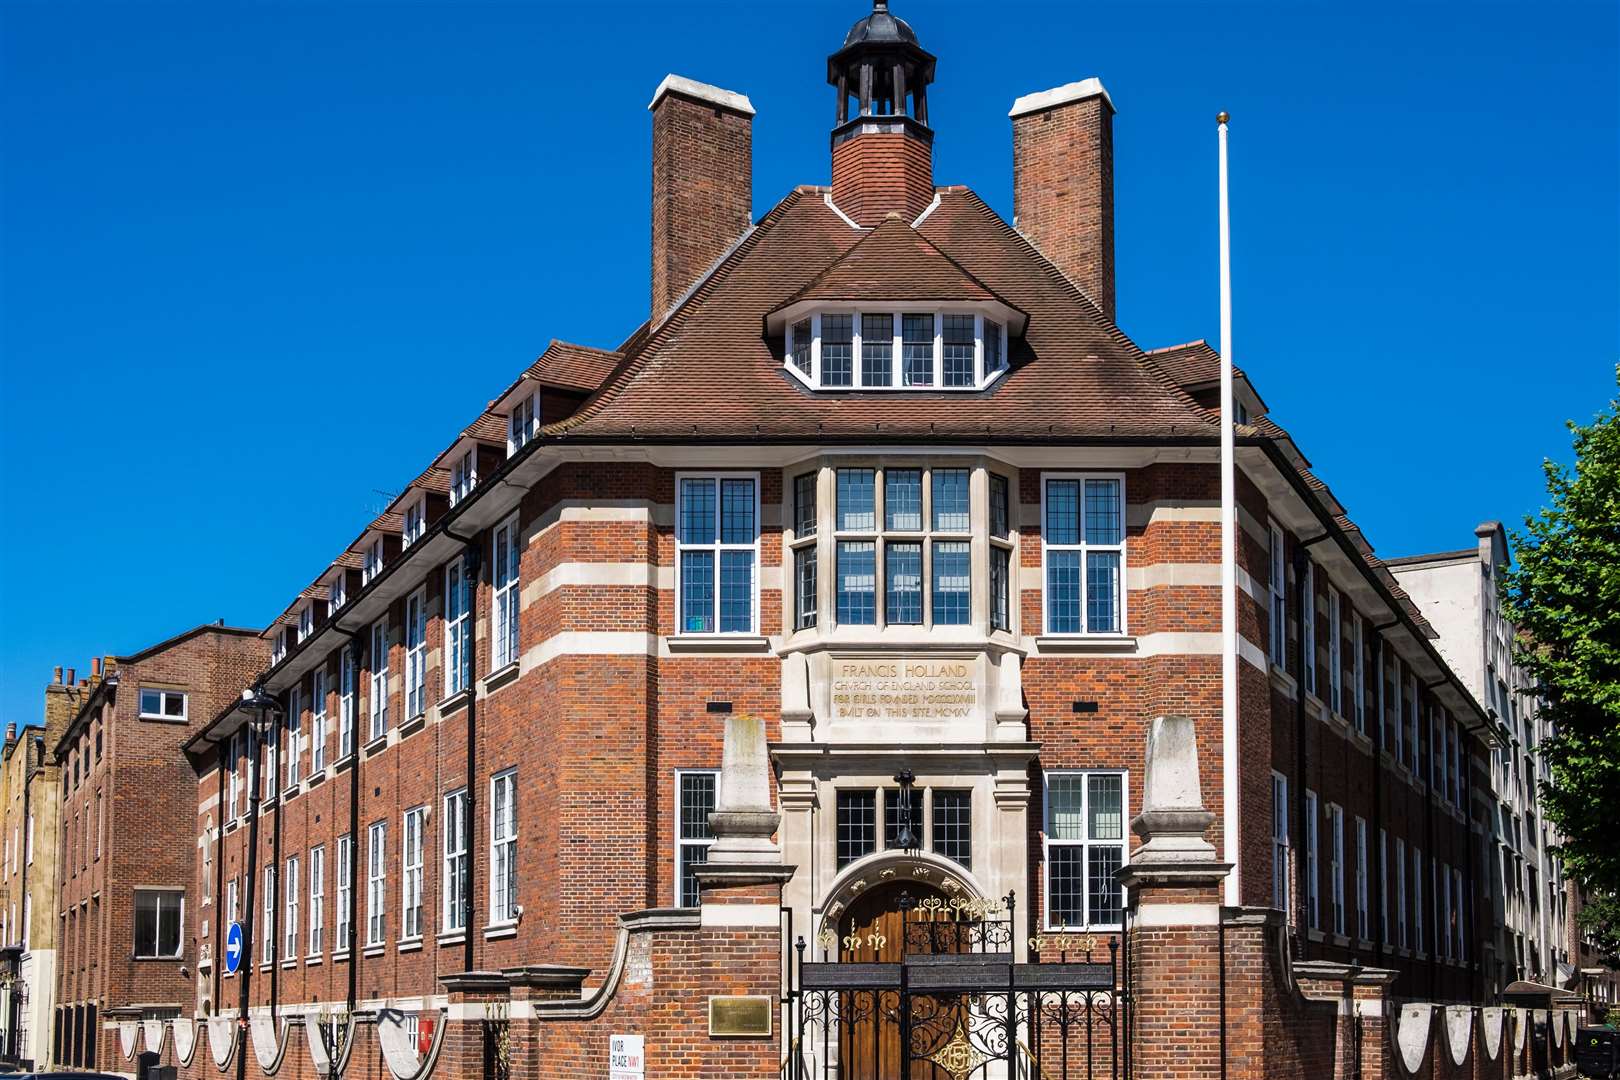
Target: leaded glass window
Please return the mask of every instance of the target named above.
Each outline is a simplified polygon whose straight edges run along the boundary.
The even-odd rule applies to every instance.
[[[680,478],[677,540],[679,568],[679,632],[689,634],[755,632],[757,535],[757,486],[755,478],[723,475],[688,476]]]
[[[1049,928],[1116,928],[1121,922],[1123,895],[1114,874],[1125,861],[1125,774],[1120,772],[1064,772],[1048,773],[1046,791],[1046,854],[1047,920]]]
[[[1123,481],[1117,478],[1049,477],[1045,483],[1044,544],[1046,596],[1045,601],[1046,631],[1055,634],[1119,634],[1124,632],[1124,512]]]

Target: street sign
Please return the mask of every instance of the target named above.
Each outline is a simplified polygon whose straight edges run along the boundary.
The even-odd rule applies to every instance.
[[[240,922],[232,922],[227,929],[224,954],[225,969],[228,974],[236,974],[240,965],[244,950],[244,934]]]
[[[643,1080],[645,1073],[644,1037],[640,1035],[616,1034],[610,1036],[610,1080]]]

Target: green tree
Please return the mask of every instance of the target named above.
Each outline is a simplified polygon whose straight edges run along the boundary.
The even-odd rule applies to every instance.
[[[1542,715],[1551,722],[1551,733],[1536,749],[1550,767],[1551,780],[1541,786],[1545,818],[1563,834],[1561,853],[1567,873],[1589,890],[1590,903],[1582,922],[1608,956],[1620,954],[1620,838],[1614,816],[1620,812],[1620,419],[1619,393],[1590,425],[1569,424],[1575,455],[1573,469],[1551,461],[1544,463],[1550,504],[1526,519],[1525,529],[1514,536],[1517,564],[1504,583],[1508,612],[1520,630],[1519,660],[1540,688]]]

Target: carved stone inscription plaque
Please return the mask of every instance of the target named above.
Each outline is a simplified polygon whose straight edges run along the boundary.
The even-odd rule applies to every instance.
[[[920,720],[947,721],[969,717],[977,707],[981,691],[976,662],[968,659],[857,657],[832,660],[831,706],[834,721]]]

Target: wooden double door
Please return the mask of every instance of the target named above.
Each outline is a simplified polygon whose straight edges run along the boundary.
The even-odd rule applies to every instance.
[[[918,1052],[948,1036],[966,1019],[967,999],[903,998],[897,991],[852,992],[843,1002],[839,1036],[839,1080],[898,1080],[902,1076],[903,1034],[911,1032],[910,1080],[953,1080],[951,1073]],[[866,892],[850,904],[839,927],[839,961],[863,963],[902,963],[908,954],[957,951],[962,945],[954,935],[929,934],[916,906],[931,898],[945,901],[942,892],[921,882],[890,882]],[[901,907],[904,895],[913,906],[909,914]]]

